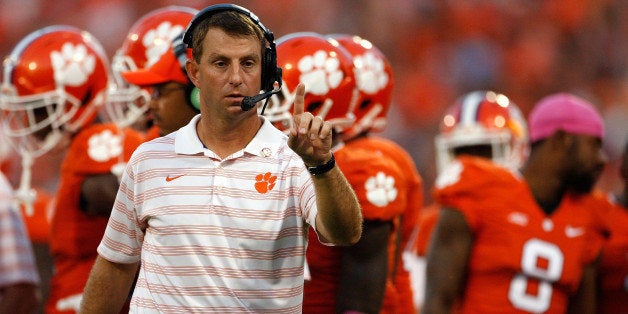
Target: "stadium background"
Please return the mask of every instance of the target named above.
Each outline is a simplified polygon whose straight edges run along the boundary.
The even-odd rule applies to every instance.
[[[561,91],[573,92],[589,99],[597,105],[607,122],[606,151],[611,162],[597,186],[606,191],[617,191],[622,187],[617,173],[619,158],[628,134],[628,1],[620,0],[327,0],[308,1],[288,0],[261,0],[239,1],[232,2],[252,10],[278,38],[291,32],[304,31],[357,34],[371,41],[387,55],[393,67],[396,84],[388,127],[383,135],[396,141],[409,151],[413,157],[425,181],[426,201],[430,200],[429,193],[435,174],[433,139],[438,130],[438,120],[448,106],[461,94],[474,89],[491,89],[506,94],[527,114],[536,100],[550,93]],[[36,29],[53,24],[70,24],[89,31],[103,43],[110,58],[121,44],[132,24],[144,14],[159,7],[176,4],[201,9],[219,1],[113,0],[0,0],[0,55],[4,57],[25,36]],[[36,161],[34,184],[54,191],[61,155],[51,154]],[[19,162],[15,161],[9,178],[16,186],[19,179]]]

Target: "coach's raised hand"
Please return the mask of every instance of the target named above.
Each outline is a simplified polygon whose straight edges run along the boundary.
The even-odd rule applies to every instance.
[[[301,82],[297,87],[294,101],[293,124],[289,135],[288,146],[300,156],[308,167],[320,165],[325,163],[331,159],[332,155],[331,149],[332,141],[332,126],[330,122],[324,120],[320,117],[314,116],[309,112],[304,112],[304,107],[305,85]]]

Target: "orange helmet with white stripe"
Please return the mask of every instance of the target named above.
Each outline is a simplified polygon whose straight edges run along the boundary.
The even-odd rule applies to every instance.
[[[527,156],[528,138],[527,123],[519,108],[505,95],[491,91],[473,91],[462,96],[449,108],[441,120],[439,133],[435,139],[438,172],[443,170],[454,158],[454,150],[463,147],[487,145],[491,147],[492,159],[497,163],[515,169],[519,167]]]

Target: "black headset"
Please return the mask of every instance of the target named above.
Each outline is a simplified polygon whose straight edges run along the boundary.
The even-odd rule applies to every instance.
[[[261,78],[262,90],[267,91],[273,90],[273,85],[276,80],[281,85],[282,69],[277,66],[276,46],[274,40],[274,36],[272,32],[264,26],[256,15],[247,9],[234,4],[217,4],[205,8],[197,13],[186,28],[183,37],[183,42],[189,48],[193,48],[192,35],[196,27],[204,20],[219,12],[228,11],[233,11],[238,12],[247,16],[261,29],[268,44],[264,51],[262,63],[262,76]]]
[[[180,65],[182,71],[186,77],[188,82],[185,87],[186,100],[190,106],[198,112],[200,109],[200,96],[198,88],[192,83],[187,75],[186,65],[187,57],[187,50],[186,46],[183,41],[183,32],[172,40],[172,47],[174,54],[178,61]]]

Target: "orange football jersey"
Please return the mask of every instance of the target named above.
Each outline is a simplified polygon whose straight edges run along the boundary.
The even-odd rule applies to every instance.
[[[608,228],[608,239],[603,243],[602,255],[598,267],[599,295],[598,306],[598,313],[603,314],[628,314],[628,208],[624,208],[617,204],[612,204],[605,195],[598,194],[598,200],[602,203],[600,215]]]
[[[371,150],[348,145],[334,153],[337,165],[353,188],[361,205],[364,220],[373,220],[392,221],[394,225],[393,230],[398,228],[398,217],[403,213],[406,197],[405,191],[398,188],[403,176],[403,171],[389,159],[380,157]],[[306,256],[311,275],[311,280],[305,282],[303,308],[303,313],[335,313],[336,297],[341,268],[341,260],[343,247],[325,246],[318,241],[315,232],[310,231]],[[389,260],[393,259],[396,232],[393,231],[389,243]],[[392,289],[392,283],[387,283],[387,289]]]
[[[20,207],[21,214],[29,235],[29,237],[33,243],[48,244],[49,242],[50,226],[50,218],[53,213],[53,209],[54,195],[42,189],[35,188],[36,193],[36,197],[33,204],[33,212],[30,214],[22,203]]]
[[[158,126],[154,125],[153,126],[149,128],[146,132],[144,136],[145,136],[144,141],[148,142],[149,141],[156,138],[160,137],[160,133],[159,135],[160,130]]]
[[[568,297],[576,292],[585,266],[594,262],[600,251],[601,239],[597,231],[600,227],[591,209],[582,201],[590,195],[581,196],[565,195],[561,203],[554,213],[547,215],[538,206],[526,183],[517,175],[482,158],[462,157],[437,178],[434,197],[442,206],[459,210],[464,216],[473,234],[473,246],[468,264],[468,275],[463,297],[460,303],[462,313],[566,313]]]
[[[399,190],[403,190],[405,195],[405,200],[401,200],[404,204],[404,208],[401,221],[401,227],[398,231],[397,238],[397,242],[394,247],[395,251],[395,265],[392,269],[394,273],[393,289],[388,289],[384,299],[384,303],[381,313],[414,313],[415,309],[413,301],[413,293],[410,281],[410,275],[403,262],[402,253],[407,246],[415,229],[420,211],[423,206],[423,186],[422,180],[412,157],[398,144],[388,139],[378,136],[369,135],[350,142],[349,146],[359,146],[385,158],[392,160],[403,171],[403,176],[399,184]]]
[[[369,136],[351,141],[342,149],[335,153],[338,165],[354,189],[362,207],[364,219],[375,219],[392,221],[394,225],[389,244],[389,274],[381,313],[414,313],[409,274],[403,266],[401,252],[409,240],[423,201],[422,181],[411,157],[396,143],[383,138]],[[340,267],[339,259],[341,249],[337,248],[320,246],[311,232],[307,256],[312,276],[312,282],[306,282],[303,308],[305,312],[319,313],[333,311]],[[315,279],[317,273],[325,274],[325,278]],[[316,304],[327,304],[329,307],[312,307]],[[326,264],[324,271],[316,270],[322,264]],[[387,192],[390,201],[385,201],[383,197]],[[389,188],[385,186],[394,186],[394,191]]]
[[[81,185],[87,176],[111,173],[113,166],[128,161],[133,151],[144,139],[142,135],[135,131],[126,128],[123,134],[112,124],[95,124],[84,129],[74,136],[61,167],[60,184],[56,196],[54,214],[51,223],[51,230],[50,241],[55,270],[50,287],[50,294],[46,307],[46,313],[74,313],[93,264],[97,256],[96,249],[101,240],[109,217],[97,216],[90,216],[80,209],[81,197]]]
[[[418,256],[426,257],[429,246],[429,243],[435,226],[438,220],[439,212],[439,207],[435,202],[429,206],[423,209],[422,210],[419,216],[417,224],[417,232],[415,241],[411,249],[415,250],[415,254]]]
[[[413,294],[414,305],[419,311],[423,305],[425,294],[426,262],[427,252],[433,231],[439,216],[439,204],[433,203],[421,209],[415,229],[410,240],[403,253],[404,263],[405,268],[408,270]]]

